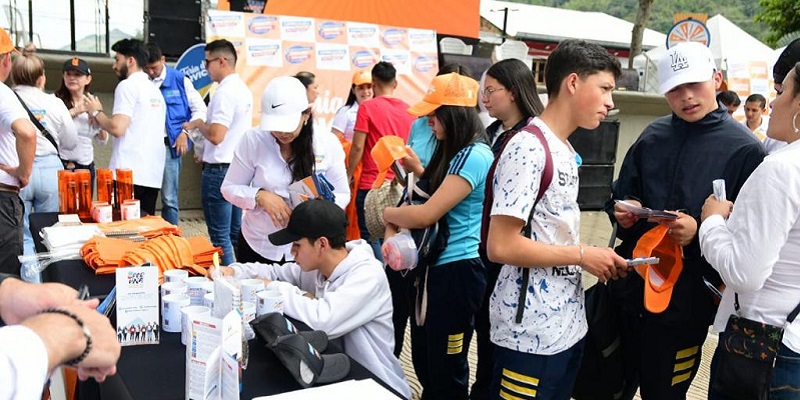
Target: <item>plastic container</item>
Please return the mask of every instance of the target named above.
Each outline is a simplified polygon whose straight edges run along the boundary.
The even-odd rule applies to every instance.
[[[128,169],[116,169],[116,185],[117,193],[116,199],[118,209],[126,200],[134,199],[133,185],[132,170]]]
[[[96,169],[97,175],[97,200],[101,202],[107,203],[113,206],[114,204],[113,193],[114,183],[112,171],[109,169],[102,169]]]
[[[410,270],[415,268],[418,260],[417,247],[410,233],[406,231],[401,231],[400,233],[385,240],[382,249],[385,263],[392,269],[396,271]]]
[[[90,221],[92,216],[91,214],[92,200],[92,189],[91,174],[88,169],[77,169],[75,172],[77,192],[77,209],[79,217],[82,221]]]

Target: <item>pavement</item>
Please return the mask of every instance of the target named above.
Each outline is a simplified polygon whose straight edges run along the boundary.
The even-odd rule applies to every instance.
[[[581,242],[597,246],[607,246],[611,232],[611,226],[605,213],[594,211],[586,211],[581,213]],[[692,400],[708,399],[708,383],[710,371],[710,360],[717,345],[718,339],[716,334],[710,332],[703,348],[700,368],[690,388],[687,399]],[[180,224],[184,237],[203,236],[208,236],[202,211],[198,210],[181,210]],[[413,369],[410,351],[411,344],[409,330],[406,331],[403,351],[400,357],[401,365],[412,389],[413,399],[419,399],[421,388]],[[468,359],[470,364],[470,386],[474,380],[475,367],[477,363],[477,347],[473,336],[473,341],[470,347]],[[588,288],[596,282],[596,278],[584,272],[583,278],[584,288]],[[636,399],[640,399],[637,393]]]

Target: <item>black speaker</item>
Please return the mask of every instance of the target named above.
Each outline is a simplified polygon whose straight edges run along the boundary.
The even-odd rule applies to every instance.
[[[584,165],[603,165],[614,164],[616,160],[616,156],[619,132],[619,121],[602,121],[599,127],[592,130],[587,130],[579,127],[569,138],[569,141],[580,156]]]
[[[583,164],[578,170],[579,174],[579,192],[577,201],[581,210],[599,210],[603,208],[606,202],[611,197],[611,184],[613,179],[614,165],[587,165]]]
[[[181,56],[185,50],[195,44],[202,42],[201,30],[199,21],[176,20],[171,18],[151,17],[148,22],[148,40],[157,43],[165,56],[171,59],[175,59]]]
[[[193,20],[199,22],[201,13],[201,0],[148,0],[148,16],[153,17]]]

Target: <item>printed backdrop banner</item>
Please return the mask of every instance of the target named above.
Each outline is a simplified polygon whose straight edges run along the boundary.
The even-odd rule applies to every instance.
[[[293,75],[301,71],[308,71],[315,74],[320,93],[314,105],[315,130],[329,131],[333,115],[346,102],[351,86],[353,73],[360,69],[368,69],[380,61],[391,62],[397,68],[398,84],[395,95],[411,105],[422,99],[438,69],[436,32],[432,30],[414,29],[382,25],[290,16],[280,16],[213,10],[209,10],[206,23],[206,37],[208,42],[223,38],[233,42],[238,54],[237,71],[253,93],[254,101],[254,126],[258,123],[260,112],[260,97],[266,85],[273,77]]]

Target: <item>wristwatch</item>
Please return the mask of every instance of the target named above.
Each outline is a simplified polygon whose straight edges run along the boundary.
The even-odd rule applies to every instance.
[[[102,109],[98,109],[100,110],[96,110],[91,113],[92,118],[93,117],[96,117],[99,113],[104,112]]]

